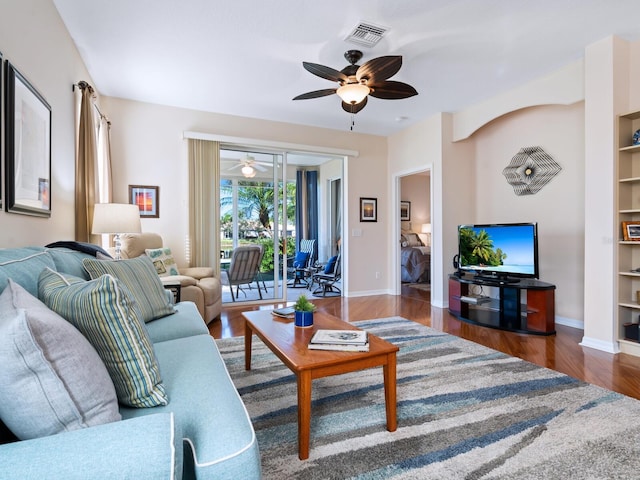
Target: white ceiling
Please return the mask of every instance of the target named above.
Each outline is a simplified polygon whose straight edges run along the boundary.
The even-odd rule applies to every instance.
[[[640,39],[639,0],[228,0],[53,0],[93,79],[97,91],[104,95],[193,109],[344,130],[349,131],[351,116],[342,110],[337,95],[308,100],[291,101],[295,95],[338,85],[304,71],[302,61],[318,63],[340,70],[348,64],[342,54],[349,49],[361,49],[365,55],[359,64],[383,55],[402,55],[403,67],[392,79],[408,83],[416,88],[420,95],[399,101],[370,98],[367,107],[356,115],[354,131],[386,136],[438,112],[456,112],[496,94],[535,79],[583,57],[584,47],[613,33],[628,40]],[[361,20],[390,28],[381,42],[372,48],[361,47],[343,40]]]

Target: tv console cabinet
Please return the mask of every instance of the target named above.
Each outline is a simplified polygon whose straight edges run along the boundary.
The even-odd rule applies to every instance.
[[[449,312],[459,319],[472,324],[527,334],[548,335],[555,334],[555,285],[533,279],[523,279],[513,283],[500,281],[496,279],[482,279],[472,275],[452,274],[449,278]],[[479,302],[476,295],[471,295],[470,286],[490,287],[500,289],[498,298],[482,298]],[[522,303],[522,292],[525,292],[526,302]]]

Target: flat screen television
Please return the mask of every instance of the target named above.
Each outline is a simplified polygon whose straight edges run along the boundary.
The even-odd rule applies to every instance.
[[[459,225],[458,230],[458,267],[460,271],[473,273],[478,277],[497,280],[503,282],[516,282],[522,278],[539,278],[537,222],[525,223],[485,224]]]

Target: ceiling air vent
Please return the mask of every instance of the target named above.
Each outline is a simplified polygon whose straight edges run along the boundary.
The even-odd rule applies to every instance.
[[[345,39],[345,40],[362,46],[371,47],[375,46],[382,38],[389,28],[376,25],[371,23],[361,22],[355,28]]]

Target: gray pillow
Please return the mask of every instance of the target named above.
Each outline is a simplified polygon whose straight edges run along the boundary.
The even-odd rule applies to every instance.
[[[15,282],[10,279],[0,298],[0,418],[15,435],[22,440],[35,438],[121,420],[115,389],[105,366],[96,351],[78,330]]]

